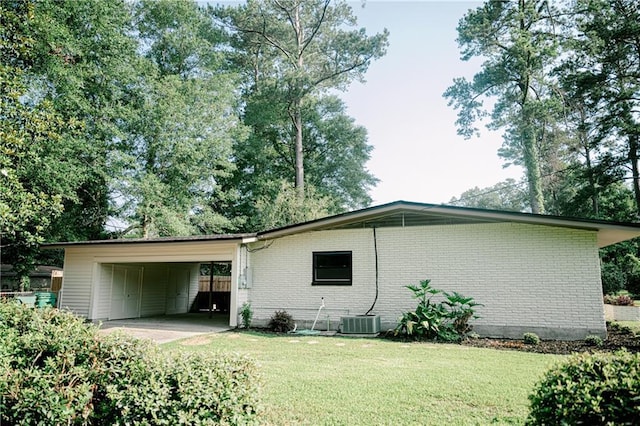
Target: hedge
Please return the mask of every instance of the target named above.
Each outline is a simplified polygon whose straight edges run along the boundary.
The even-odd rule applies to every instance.
[[[101,335],[94,325],[85,323],[71,313],[52,308],[38,309],[5,301],[0,303],[0,424],[30,425],[43,424],[101,425],[108,424],[200,425],[213,424],[256,424],[259,410],[259,379],[255,362],[243,356],[221,353],[202,353],[190,354],[163,351],[150,342],[121,334]]]

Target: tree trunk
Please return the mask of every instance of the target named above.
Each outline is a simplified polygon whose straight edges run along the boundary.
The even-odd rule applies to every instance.
[[[640,173],[638,167],[638,135],[634,134],[629,136],[629,160],[631,164],[632,170],[632,176],[633,180],[632,182],[634,193],[636,205],[636,211],[640,216]]]
[[[296,132],[295,141],[295,184],[298,198],[301,202],[305,197],[304,167],[303,144],[302,115],[302,83],[297,81],[296,84],[299,86],[294,89],[297,91],[297,97],[294,102],[294,108],[293,119]],[[297,43],[297,68],[299,73],[303,69],[304,65],[304,33],[300,16],[300,3],[296,3],[294,19]]]
[[[581,144],[584,149],[585,163],[587,168],[589,187],[590,185],[591,193],[590,197],[592,204],[592,210],[595,217],[599,217],[599,192],[596,179],[595,172],[593,169],[591,159],[591,151],[589,143],[588,136],[584,130],[579,130],[578,136]],[[580,108],[580,123],[584,126],[587,122],[586,115],[584,109]]]
[[[299,98],[294,106],[293,121],[296,132],[295,139],[295,184],[297,191],[298,197],[300,200],[304,199],[305,194],[304,181],[304,163],[302,134],[302,124],[301,101]]]
[[[520,133],[523,149],[524,163],[528,182],[530,205],[533,214],[542,214],[545,212],[544,203],[544,197],[542,191],[541,175],[539,163],[539,158],[535,134],[533,127],[533,118],[525,99],[523,100],[521,121],[521,128]]]
[[[589,185],[591,189],[591,194],[592,208],[594,216],[598,218],[599,212],[599,204],[598,189],[596,183],[595,175],[594,171],[592,167],[590,155],[590,150],[587,144],[585,144],[585,162],[587,169]]]
[[[530,86],[531,56],[531,51],[527,49],[526,56],[526,68],[520,77],[519,85],[521,92],[521,98],[520,103],[521,113],[520,134],[523,150],[524,161],[528,183],[530,203],[532,213],[536,214],[540,214],[544,213],[544,198],[542,192],[541,176],[539,162],[539,158],[534,127],[534,114],[531,109],[529,96]],[[520,21],[520,31],[524,34],[529,32],[527,25],[524,18],[525,4],[525,0],[519,0],[519,10],[522,14]]]
[[[142,235],[144,239],[148,239],[149,237],[149,228],[150,222],[148,216],[145,214],[143,218],[141,226],[142,234]]]
[[[537,149],[533,135],[528,135],[526,136],[524,151],[524,159],[528,183],[530,203],[532,213],[537,214],[542,214],[545,212],[544,203],[544,198],[541,187],[541,176],[539,166],[537,159]]]

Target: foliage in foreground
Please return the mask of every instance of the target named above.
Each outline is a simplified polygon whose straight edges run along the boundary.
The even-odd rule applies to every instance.
[[[420,339],[436,339],[453,342],[461,341],[472,329],[469,321],[476,317],[474,307],[480,305],[471,297],[466,297],[456,292],[448,293],[442,290],[433,288],[430,284],[430,280],[426,279],[420,282],[419,286],[409,285],[405,287],[412,291],[413,297],[419,300],[416,310],[403,313],[395,330],[395,335],[404,334]],[[432,297],[437,295],[443,296],[444,300],[440,302],[432,302]]]
[[[257,413],[257,387],[255,363],[244,357],[221,354],[193,354],[161,352],[149,342],[122,335],[99,335],[95,326],[85,324],[71,313],[50,309],[35,309],[9,302],[1,302],[0,307],[0,423],[20,425],[41,424],[74,424],[81,425],[114,424],[242,424],[255,422]]]
[[[526,423],[534,424],[636,424],[640,415],[640,356],[623,350],[612,354],[608,353],[583,354],[575,355],[549,371],[530,396],[531,411]]]

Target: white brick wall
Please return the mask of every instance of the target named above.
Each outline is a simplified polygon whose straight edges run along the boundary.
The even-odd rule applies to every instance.
[[[476,330],[482,334],[516,337],[527,331],[537,332],[541,337],[581,338],[588,334],[605,335],[598,254],[595,232],[535,225],[496,223],[491,224],[452,225],[398,228],[381,228],[377,230],[379,269],[379,297],[373,312],[381,316],[383,328],[393,327],[402,312],[416,306],[411,294],[404,286],[428,278],[434,287],[471,296],[485,306],[477,308],[481,318],[475,321]],[[373,302],[375,294],[375,261],[372,229],[311,232],[277,239],[270,247],[249,254],[254,279],[247,298],[253,303],[255,322],[266,322],[276,309],[286,309],[297,320],[314,320],[322,297],[327,308],[320,315],[319,326],[326,325],[327,314],[334,323],[343,315],[365,314]],[[352,250],[353,254],[353,286],[312,286],[312,251]]]

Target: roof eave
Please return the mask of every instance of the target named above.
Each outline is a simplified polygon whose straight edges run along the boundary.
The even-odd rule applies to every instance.
[[[586,230],[597,232],[597,241],[600,248],[634,238],[640,237],[640,224],[621,224],[595,220],[563,218],[556,216],[537,215],[517,212],[507,212],[468,208],[462,208],[442,205],[422,204],[402,201],[398,201],[380,206],[374,207],[290,226],[258,233],[257,238],[261,240],[278,238],[284,236],[335,227],[351,223],[361,222],[387,214],[402,211],[418,212],[427,211],[452,217],[485,220],[489,222],[512,222]]]
[[[617,243],[629,240],[640,237],[640,230],[636,230],[624,229],[613,227],[608,228],[603,228],[598,230],[597,237],[597,243],[599,248],[603,248]]]
[[[62,249],[70,247],[85,246],[108,245],[133,244],[154,244],[163,243],[167,244],[190,243],[209,243],[222,242],[227,243],[232,242],[243,243],[248,239],[255,238],[256,234],[252,233],[250,234],[232,234],[210,235],[183,237],[158,238],[140,239],[123,239],[101,240],[70,242],[45,243],[40,246],[43,249]]]

